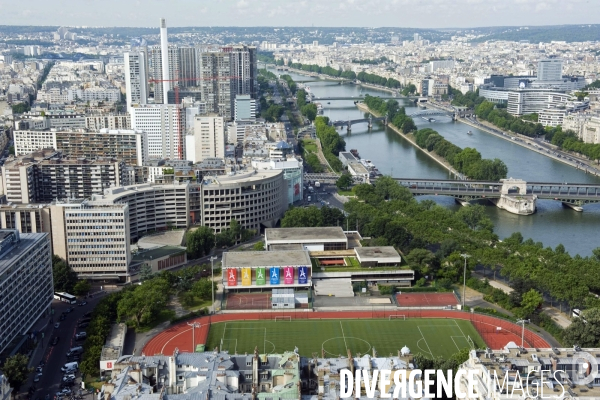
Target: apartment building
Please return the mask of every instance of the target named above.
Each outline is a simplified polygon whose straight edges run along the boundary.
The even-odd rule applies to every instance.
[[[186,135],[186,159],[195,163],[200,162],[208,158],[225,158],[225,146],[226,142],[224,118],[215,114],[205,116],[195,115],[194,121],[193,130]]]
[[[230,54],[219,52],[200,52],[198,55],[199,82],[202,100],[207,102],[207,107],[209,111],[217,114],[228,120],[232,119],[233,102],[234,98],[231,93],[236,94],[232,89],[231,77],[232,75]]]
[[[179,85],[177,71],[179,67],[179,48],[174,45],[169,45],[167,52],[168,61],[167,65],[168,71],[168,75],[163,75],[163,66],[162,45],[157,45],[150,48],[151,70],[151,74],[154,80],[157,81],[154,85],[154,100],[156,104],[164,104],[168,91]],[[164,82],[164,79],[172,80],[169,82]]]
[[[7,348],[16,338],[29,332],[37,320],[44,315],[49,315],[53,294],[52,255],[49,235],[45,233],[33,233],[21,234],[16,230],[0,230],[0,352]]]
[[[97,159],[67,158],[52,150],[47,150],[40,152],[36,152],[14,159],[10,159],[2,166],[3,188],[9,202],[22,203],[26,204],[30,203],[51,202],[58,199],[81,199],[88,198],[93,194],[101,194],[106,188],[119,186],[128,183],[124,162],[113,159]]]
[[[532,393],[530,397],[549,398],[597,399],[600,395],[600,378],[594,375],[593,368],[600,360],[597,349],[582,349],[577,346],[573,348],[560,348],[522,349],[513,342],[509,342],[502,350],[471,350],[467,361],[459,367],[466,371],[457,384],[463,392],[467,387],[467,374],[472,373],[479,377],[476,381],[475,396],[469,398],[478,399],[507,400],[513,398],[512,393]],[[590,361],[589,367],[583,364]]]
[[[22,233],[41,233],[43,232],[50,233],[51,229],[49,208],[49,204],[0,204],[0,229],[15,229]]]
[[[86,116],[86,124],[85,128],[91,131],[100,131],[101,129],[118,130],[131,130],[131,119],[129,114],[108,114],[106,115],[102,115]]]
[[[185,140],[184,135],[186,123],[185,122],[185,112],[181,109],[181,105],[160,104],[133,105],[130,110],[132,129],[145,132],[147,136],[149,158],[155,158],[177,160],[185,159]]]
[[[129,225],[130,219],[128,203],[94,202],[83,201],[59,202],[50,206],[53,252],[65,260],[80,279],[114,279],[125,280],[130,274],[131,253],[129,239],[130,232]]]
[[[129,221],[128,225],[130,241],[135,242],[142,236],[148,232],[160,231],[170,228],[186,228],[190,226],[190,195],[190,185],[186,183],[175,183],[169,184],[155,185],[148,184],[113,188],[105,190],[103,194],[93,196],[89,206],[106,203],[111,204],[128,204]]]
[[[239,94],[235,96],[234,119],[236,121],[242,121],[240,120],[248,121],[252,121],[252,122],[256,120],[256,101],[248,94]]]
[[[146,104],[148,97],[148,65],[147,54],[141,50],[137,52],[125,52],[124,57],[126,92],[127,111],[129,111],[132,104]]]
[[[263,399],[278,400],[299,400],[301,396],[302,379],[301,374],[301,357],[295,352],[288,352],[281,354],[246,354],[234,355],[224,352],[181,353],[177,350],[174,354],[167,356],[160,355],[152,356],[130,356],[114,364],[110,380],[104,384],[98,396],[98,400],[126,400],[134,397],[143,398],[163,398],[158,393],[168,393],[169,400],[185,400],[191,397],[202,399],[241,400]],[[148,381],[157,383],[152,386]],[[136,381],[135,385],[127,384]]]
[[[587,114],[570,114],[564,117],[562,126],[564,131],[571,130],[575,132],[580,140],[586,143],[591,143],[596,144],[600,143],[600,117]]]
[[[287,196],[283,170],[252,170],[225,176],[205,177],[201,189],[201,224],[212,228],[217,234],[228,228],[232,219],[236,219],[245,229],[253,229],[259,232],[265,227],[274,227],[287,208]]]
[[[148,157],[148,142],[146,133],[139,130],[120,130],[102,129],[98,131],[72,130],[57,131],[53,130],[18,130],[14,132],[15,156],[23,156],[44,149],[54,149],[65,155],[80,158],[111,157],[122,161],[127,165],[133,166],[137,165],[141,166]]]

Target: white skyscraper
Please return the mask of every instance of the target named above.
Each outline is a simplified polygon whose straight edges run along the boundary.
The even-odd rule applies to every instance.
[[[537,81],[560,81],[562,77],[562,59],[545,59],[539,61],[538,64]]]
[[[160,21],[161,45],[161,56],[162,76],[162,80],[163,104],[168,104],[168,98],[167,94],[170,87],[168,80],[170,79],[169,68],[169,61],[168,42],[166,22],[165,18],[161,18]]]
[[[124,53],[125,74],[126,86],[126,92],[127,110],[129,111],[132,104],[146,104],[148,96],[148,92],[147,88],[148,82],[147,65],[146,54],[142,51],[138,51],[136,52],[128,52]]]
[[[193,127],[193,131],[186,136],[186,159],[195,163],[203,160],[207,158],[224,158],[225,152],[225,125],[224,118],[215,114],[205,116],[195,116]]]
[[[185,131],[185,112],[180,109],[181,105],[150,104],[146,105],[133,106],[130,111],[132,128],[146,132],[148,144],[148,154],[149,158],[169,159],[174,160],[184,159],[185,153],[185,145],[183,135]]]

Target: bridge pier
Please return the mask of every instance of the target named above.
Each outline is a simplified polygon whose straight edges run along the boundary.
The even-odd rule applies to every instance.
[[[569,203],[564,201],[560,202],[565,206],[570,208],[578,212],[583,212],[583,208],[582,205],[573,203]]]

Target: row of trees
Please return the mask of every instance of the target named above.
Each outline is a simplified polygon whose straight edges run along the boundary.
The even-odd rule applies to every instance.
[[[212,298],[212,289],[211,282],[208,278],[196,279],[200,273],[210,267],[206,266],[191,266],[175,272],[166,271],[156,274],[144,274],[141,285],[132,285],[103,298],[95,308],[92,314],[90,324],[87,330],[88,334],[83,346],[84,351],[80,367],[83,374],[90,375],[95,375],[99,374],[98,366],[102,348],[111,329],[111,325],[117,322],[123,322],[134,328],[149,326],[156,322],[166,308],[171,295],[179,295],[184,303],[186,298],[197,298],[208,300]]]
[[[312,103],[306,103],[306,91],[303,89],[299,89],[296,94],[298,110],[311,121],[314,121],[317,115],[318,110],[316,105]]]
[[[473,109],[485,101],[484,97],[479,96],[479,88],[474,92],[468,92],[464,94],[459,90],[455,89],[448,85],[448,91],[449,95],[453,96],[452,105],[466,107]]]
[[[291,63],[289,67],[309,72],[322,74],[334,77],[338,77],[352,80],[356,80],[356,73],[352,71],[343,71],[340,69],[335,69],[329,66],[321,67],[317,65],[312,64]],[[283,60],[281,64],[283,66]]]
[[[340,209],[327,207],[318,208],[314,206],[309,207],[291,208],[285,213],[285,215],[281,222],[281,226],[286,228],[291,227],[316,227],[339,226],[345,226],[345,217],[343,213]]]
[[[280,78],[287,82],[288,87],[292,93],[293,94],[295,94],[297,90],[297,85],[294,81],[290,75],[287,74],[281,75]]]
[[[236,219],[232,219],[230,223],[230,227],[217,234],[210,228],[206,226],[202,226],[194,230],[187,233],[186,240],[187,251],[190,258],[194,259],[209,255],[212,249],[216,247],[220,248],[232,246],[239,242],[244,242],[249,240],[256,235],[256,231],[243,228]]]
[[[400,129],[405,133],[416,131],[416,126],[412,118],[406,115],[405,108],[400,106],[396,100],[390,99],[386,101],[378,97],[372,96],[367,94],[364,99],[364,103],[369,107],[369,109],[381,115],[387,115],[390,123]]]
[[[571,130],[563,131],[561,126],[555,127],[546,127],[545,139],[558,146],[564,150],[578,153],[592,160],[600,161],[600,144],[585,143],[578,138],[576,133]]]
[[[426,276],[430,279],[456,281],[462,278],[463,260],[460,253],[469,253],[468,266],[470,270],[478,265],[494,271],[500,271],[513,282],[520,281],[528,285],[529,289],[523,290],[523,294],[534,288],[540,293],[548,294],[557,300],[566,302],[572,307],[587,309],[600,308],[600,300],[589,293],[600,293],[600,248],[594,250],[592,257],[571,256],[565,250],[564,246],[560,245],[553,249],[531,239],[525,240],[520,233],[515,233],[501,242],[493,230],[493,224],[487,216],[483,207],[478,205],[462,208],[455,212],[428,200],[417,202],[408,189],[400,186],[390,177],[381,177],[372,185],[361,184],[353,188],[356,197],[345,204],[348,224],[359,229],[363,237],[372,237],[368,245],[393,245],[405,254],[409,264],[417,273],[417,279]],[[526,305],[532,302],[526,297]]]
[[[346,143],[342,137],[338,133],[335,127],[329,125],[329,121],[328,117],[318,116],[315,121],[316,134],[321,143],[323,153],[329,164],[337,173],[343,169],[343,165],[338,157],[340,151],[344,151]]]
[[[401,87],[401,85],[399,81],[393,78],[387,78],[374,74],[370,74],[363,71],[358,73],[356,78],[360,81],[371,84],[378,85],[390,88],[395,88],[397,89]]]
[[[77,275],[67,264],[65,260],[56,255],[53,255],[52,262],[52,266],[54,287],[54,291],[59,292],[66,292],[71,293],[77,296],[82,296],[88,294],[91,288],[91,284],[85,280],[78,280]]]
[[[563,131],[561,126],[544,128],[540,123],[527,122],[520,118],[511,115],[504,109],[497,108],[494,103],[483,101],[475,110],[478,117],[489,122],[502,129],[507,130],[530,137],[535,137],[544,135],[546,140],[548,140],[562,149],[568,151],[572,151],[580,154],[590,159],[600,161],[600,144],[585,143],[578,138],[576,133],[570,130]]]
[[[448,141],[436,131],[429,128],[419,130],[415,133],[415,137],[417,145],[429,151],[433,151],[437,154],[445,159],[459,172],[472,179],[479,180],[497,180],[506,178],[508,170],[504,162],[497,158],[493,160],[487,159],[483,159],[480,153],[475,148],[468,148],[462,149]]]
[[[539,123],[534,123],[525,121],[521,118],[512,116],[506,109],[499,108],[498,109],[494,103],[488,101],[484,101],[476,107],[475,111],[478,118],[488,121],[501,129],[507,130],[527,136],[534,137],[545,134],[544,127]]]

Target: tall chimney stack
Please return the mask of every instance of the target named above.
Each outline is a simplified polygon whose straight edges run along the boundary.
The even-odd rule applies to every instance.
[[[160,20],[161,48],[162,72],[163,104],[168,104],[168,93],[170,86],[168,80],[170,79],[169,68],[169,63],[168,42],[166,21],[163,17]]]

